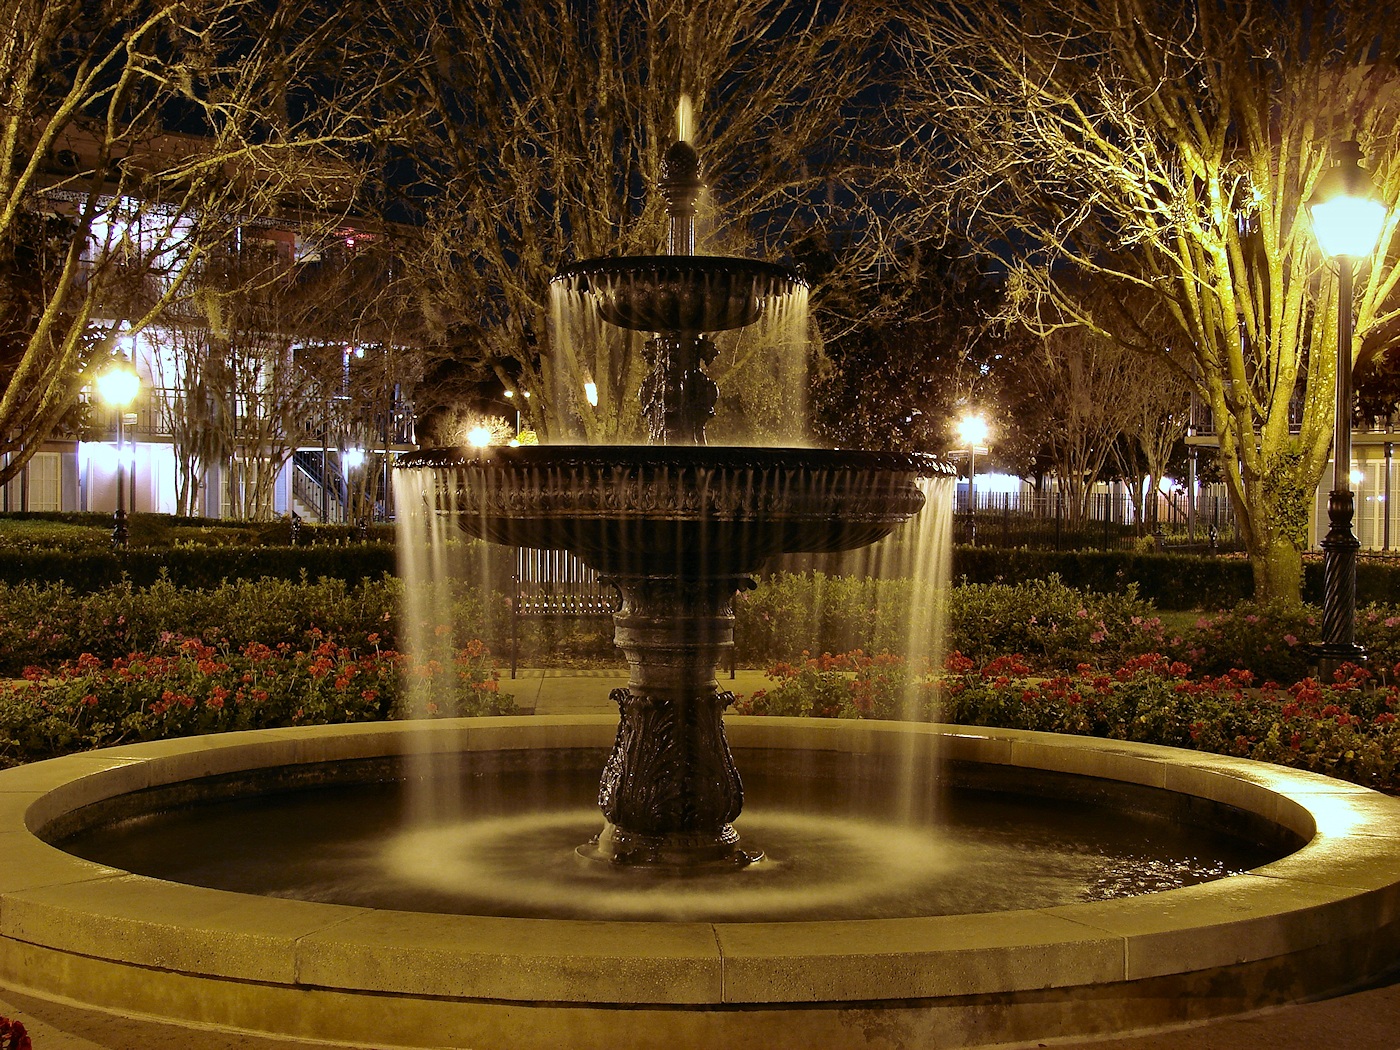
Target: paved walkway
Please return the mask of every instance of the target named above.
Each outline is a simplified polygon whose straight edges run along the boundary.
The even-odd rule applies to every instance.
[[[1170,1030],[1091,1041],[1079,1040],[1057,1041],[1027,1045],[1053,1047],[1090,1047],[1094,1050],[1386,1050],[1400,1050],[1400,973],[1398,969],[1386,983],[1331,999],[1271,1009],[1248,1015]],[[21,1020],[28,1030],[35,1050],[310,1050],[313,1046],[322,1050],[389,1050],[390,1044],[326,1044],[261,1038],[222,1031],[184,1028],[150,1020],[101,1013],[71,1003],[51,1001],[37,996],[0,991],[0,1015]],[[625,672],[523,672],[515,681],[502,680],[502,690],[514,694],[522,709],[542,714],[576,714],[614,711],[608,692],[626,681]],[[733,683],[725,676],[720,685],[743,694],[768,684],[761,672],[740,671]]]
[[[1089,1047],[1093,1050],[1397,1050],[1400,1046],[1400,977],[1397,973],[1395,983],[1323,1001],[1278,1008],[1174,1030],[1094,1041],[1072,1040],[1027,1045],[1059,1047]],[[0,994],[0,1015],[22,1020],[31,1036],[34,1050],[313,1050],[365,1050],[366,1046],[391,1050],[386,1044],[344,1045],[267,1039],[220,1031],[191,1029],[140,1019],[110,1015],[24,995]],[[675,1048],[679,1050],[725,1050],[729,1048]],[[508,1050],[481,1046],[473,1050]]]

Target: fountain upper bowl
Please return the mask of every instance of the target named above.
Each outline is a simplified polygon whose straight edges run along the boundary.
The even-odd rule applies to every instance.
[[[506,545],[570,550],[599,571],[628,574],[732,575],[756,571],[768,557],[784,553],[841,551],[865,546],[886,536],[924,506],[919,478],[950,475],[953,467],[931,455],[819,449],[706,446],[548,446],[445,448],[420,451],[400,458],[399,468],[435,471],[439,476],[439,499],[450,500],[463,530],[475,536]]]
[[[661,255],[590,259],[565,267],[554,279],[555,284],[590,296],[606,322],[630,330],[661,332],[719,332],[748,326],[757,321],[770,301],[808,286],[793,270],[781,265],[736,257]]]

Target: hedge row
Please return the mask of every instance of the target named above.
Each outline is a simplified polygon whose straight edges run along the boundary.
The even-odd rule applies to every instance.
[[[973,583],[1012,583],[1058,575],[1068,586],[1101,593],[1125,593],[1129,584],[1136,584],[1138,595],[1164,610],[1229,608],[1255,596],[1251,563],[1240,557],[1183,554],[1094,551],[1055,552],[1034,550],[956,547],[954,554],[953,577]],[[1400,560],[1361,559],[1357,566],[1357,604],[1393,601],[1400,592]],[[1316,558],[1304,562],[1303,601],[1321,605],[1323,594],[1323,563]]]
[[[292,539],[292,520],[285,516],[266,521],[197,517],[141,512],[129,516],[129,544],[131,548],[193,546],[291,545]],[[22,528],[5,531],[5,544],[29,548],[42,547],[53,531],[45,532],[44,525],[64,528],[62,548],[100,552],[109,549],[113,518],[108,512],[47,511],[47,512],[0,512],[0,523],[18,523]],[[396,533],[393,523],[367,523],[363,533],[357,524],[324,524],[304,522],[299,526],[298,545],[343,544],[367,539],[391,543]]]
[[[161,550],[134,548],[123,552],[0,550],[0,582],[64,582],[78,591],[96,590],[127,578],[140,587],[152,583],[163,574],[182,587],[211,587],[226,579],[323,577],[353,581],[398,572],[394,544],[373,533],[369,543],[352,540],[349,531],[332,543],[296,546],[183,546]],[[953,554],[953,580],[975,584],[1012,583],[1058,576],[1067,586],[1103,594],[1123,594],[1135,583],[1138,596],[1154,603],[1158,609],[1226,609],[1253,597],[1253,577],[1249,562],[1237,557],[1101,551],[1051,551],[958,547]],[[1362,559],[1357,566],[1357,603],[1388,602],[1400,593],[1400,562]],[[491,548],[488,586],[503,590],[509,588],[512,558],[508,548]],[[1305,562],[1304,601],[1321,604],[1324,568],[1319,560]]]
[[[1053,551],[959,547],[954,550],[953,578],[973,583],[1013,583],[1057,575],[1070,587],[1102,593],[1124,593],[1130,584],[1136,584],[1139,596],[1152,601],[1159,609],[1227,608],[1253,596],[1253,576],[1248,562],[1238,558],[1181,554],[1141,553],[1125,551]]]
[[[121,552],[105,551],[0,551],[0,582],[12,584],[27,582],[64,582],[78,592],[96,591],[127,579],[137,586],[145,588],[164,576],[181,587],[212,588],[225,580],[269,577],[281,579],[328,578],[353,582],[398,571],[394,544],[374,542],[330,546],[292,547],[188,547],[159,550],[133,549]]]

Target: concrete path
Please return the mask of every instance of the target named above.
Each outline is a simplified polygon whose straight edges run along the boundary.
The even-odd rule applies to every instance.
[[[1396,974],[1396,983],[1314,1003],[1295,1005],[1173,1030],[1094,1041],[1075,1040],[1025,1044],[1034,1047],[1089,1047],[1093,1050],[1400,1050],[1400,974]],[[392,1044],[367,1042],[354,1047],[344,1044],[310,1043],[252,1037],[222,1031],[189,1029],[140,1019],[110,1015],[24,995],[0,994],[0,1015],[22,1020],[31,1037],[34,1050],[313,1050],[392,1050]],[[677,1048],[673,1050],[729,1050],[725,1048]],[[392,1030],[392,1018],[386,1017],[386,1030]],[[483,1047],[473,1050],[508,1050]]]
[[[1272,1009],[1183,1028],[1092,1041],[1074,1040],[1027,1044],[1032,1047],[1091,1047],[1095,1050],[1400,1050],[1400,972],[1399,968],[1386,983],[1330,999]],[[35,1050],[312,1050],[391,1050],[393,1043],[367,1041],[354,1046],[260,1038],[222,1031],[184,1028],[146,1019],[112,1015],[35,995],[0,991],[0,1015],[24,1022]],[[543,714],[614,712],[608,693],[626,682],[625,669],[614,672],[523,671],[516,680],[502,679],[501,690],[513,694],[522,710]],[[721,686],[745,694],[770,684],[760,671],[740,671],[732,682],[724,675]],[[392,1018],[385,1017],[385,1034],[392,1032]],[[711,1050],[679,1047],[675,1050]]]
[[[511,694],[522,712],[541,714],[575,714],[616,713],[617,707],[609,698],[611,690],[626,685],[628,671],[623,669],[589,672],[521,670],[515,680],[503,676],[499,684],[501,692]],[[770,688],[775,684],[762,671],[738,670],[732,680],[728,674],[721,674],[718,680],[720,688],[739,694],[749,694],[759,689]]]

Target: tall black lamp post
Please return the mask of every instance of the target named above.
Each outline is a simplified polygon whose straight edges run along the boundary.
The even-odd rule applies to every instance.
[[[136,399],[140,388],[140,380],[132,365],[122,360],[97,378],[99,397],[117,412],[117,497],[112,536],[113,547],[119,549],[127,547],[129,533],[126,503],[126,468],[124,443],[125,419],[127,410]]]
[[[976,546],[975,458],[979,444],[986,441],[990,433],[990,429],[985,417],[978,413],[969,412],[958,421],[958,434],[960,441],[968,448],[968,505],[969,545]]]
[[[1324,254],[1338,261],[1338,308],[1336,362],[1336,404],[1333,441],[1334,477],[1328,505],[1329,529],[1321,544],[1324,554],[1323,640],[1316,648],[1320,677],[1327,682],[1342,663],[1359,663],[1365,659],[1365,649],[1355,642],[1356,560],[1360,544],[1353,533],[1354,499],[1350,479],[1351,457],[1353,305],[1353,270],[1356,260],[1373,252],[1387,212],[1378,190],[1360,163],[1361,155],[1357,142],[1347,141],[1338,150],[1338,163],[1321,175],[1309,204],[1315,233]]]

